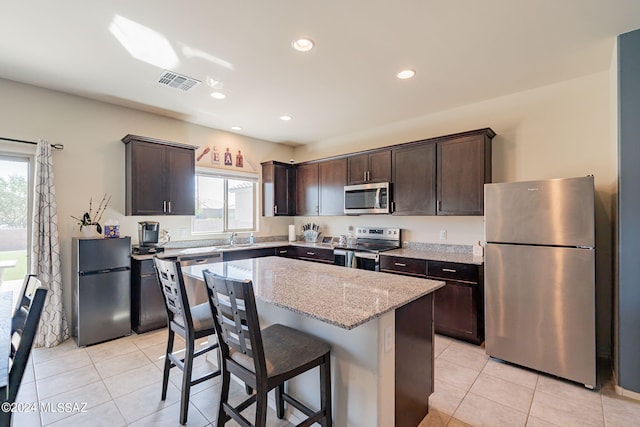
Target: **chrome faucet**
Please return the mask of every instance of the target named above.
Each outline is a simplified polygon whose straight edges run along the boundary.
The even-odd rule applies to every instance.
[[[230,246],[233,246],[235,243],[235,237],[237,234],[236,232],[232,232],[230,236],[229,241]]]

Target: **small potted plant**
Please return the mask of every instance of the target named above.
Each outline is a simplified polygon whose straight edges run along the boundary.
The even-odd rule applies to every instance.
[[[85,237],[96,236],[96,232],[99,236],[102,232],[102,228],[99,222],[100,222],[108,204],[110,202],[111,196],[107,197],[105,193],[94,215],[92,208],[92,198],[90,199],[88,212],[85,212],[82,217],[70,216],[77,221],[80,226],[80,230]]]

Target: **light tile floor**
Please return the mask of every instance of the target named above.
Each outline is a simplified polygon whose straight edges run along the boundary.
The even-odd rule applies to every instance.
[[[585,426],[618,427],[640,426],[640,402],[619,396],[614,392],[610,370],[606,365],[598,368],[599,391],[591,391],[581,385],[491,359],[486,354],[484,348],[441,336],[436,336],[435,347],[435,392],[430,398],[430,411],[419,427],[502,426],[514,427]]]
[[[166,401],[160,401],[163,357],[166,341],[166,329],[139,335],[134,335],[94,346],[79,349],[72,339],[57,347],[48,349],[34,349],[18,398],[19,402],[49,404],[53,407],[59,403],[86,403],[85,412],[63,411],[22,412],[14,415],[13,427],[72,426],[178,426],[178,420],[181,373],[177,368],[172,370],[170,387]],[[462,426],[600,426],[607,427],[640,425],[640,402],[616,396],[609,380],[605,378],[599,392],[590,391],[579,385],[489,359],[483,348],[436,335],[435,348],[435,392],[430,399],[430,412],[419,427]],[[214,426],[218,401],[219,378],[196,385],[192,390],[187,426]],[[268,427],[292,426],[288,422],[277,419],[271,410],[268,416]],[[232,399],[238,401],[244,397],[244,388],[232,382]],[[201,373],[214,367],[200,357],[194,371]],[[175,350],[179,350],[184,344],[177,339]]]

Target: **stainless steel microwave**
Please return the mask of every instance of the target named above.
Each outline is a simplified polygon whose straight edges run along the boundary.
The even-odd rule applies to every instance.
[[[348,215],[351,214],[389,214],[391,205],[390,198],[390,182],[378,183],[344,186],[344,213]]]

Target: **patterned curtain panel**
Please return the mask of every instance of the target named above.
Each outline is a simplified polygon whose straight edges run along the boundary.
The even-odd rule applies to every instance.
[[[70,337],[69,329],[63,305],[63,293],[60,266],[60,251],[58,235],[53,166],[52,162],[51,147],[48,141],[40,140],[37,147],[35,174],[35,190],[33,208],[31,273],[37,275],[43,285],[49,289],[40,321],[39,329],[34,342],[34,347],[54,347]]]

